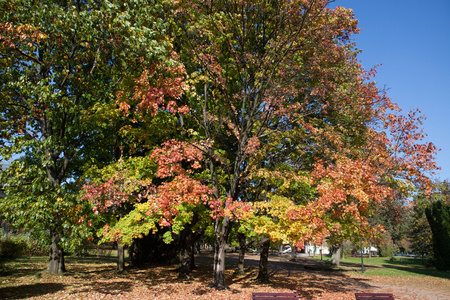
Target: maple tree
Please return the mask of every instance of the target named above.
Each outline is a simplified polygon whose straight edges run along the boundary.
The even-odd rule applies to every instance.
[[[152,178],[147,174],[151,174],[152,166],[151,162],[140,157],[125,159],[121,156],[118,161],[99,170],[94,164],[83,176],[89,178],[88,183],[83,186],[83,198],[92,204],[92,212],[97,215],[96,228],[100,227],[99,236],[103,236],[103,241],[117,241],[118,256],[117,267],[117,271],[121,272],[125,269],[124,245],[127,245],[126,240],[122,242],[122,236],[117,236],[118,232],[114,229],[118,222],[121,222],[121,218],[132,210],[133,205],[137,200],[137,196],[140,191],[150,184]]]
[[[411,113],[406,117],[397,114],[385,113],[384,109],[378,112],[375,106],[375,123],[371,118],[367,118],[369,138],[364,146],[360,148],[362,152],[356,155],[352,154],[344,159],[340,158],[333,164],[329,163],[325,170],[321,161],[313,172],[313,176],[320,180],[317,189],[320,195],[319,202],[327,208],[322,211],[326,213],[323,217],[317,216],[329,225],[334,224],[335,228],[333,236],[339,236],[338,241],[355,238],[373,240],[384,230],[383,225],[394,234],[394,229],[400,228],[390,226],[389,222],[405,222],[392,215],[388,223],[370,224],[370,216],[377,212],[379,214],[384,208],[399,206],[397,210],[390,210],[391,214],[404,210],[402,201],[408,197],[415,188],[430,190],[431,182],[428,177],[437,167],[434,161],[436,150],[433,144],[420,144],[424,136],[418,129],[415,113]],[[401,234],[400,230],[395,237],[399,238]],[[381,125],[381,131],[377,124],[377,120]],[[313,200],[310,205],[318,205]],[[396,127],[399,120],[402,125]],[[401,128],[399,136],[397,128]],[[341,151],[338,156],[343,156]]]
[[[338,8],[333,10],[326,8],[328,1],[251,1],[208,3],[193,1],[183,1],[176,6],[173,18],[177,26],[174,43],[187,72],[186,84],[191,88],[179,99],[179,103],[189,107],[189,114],[196,123],[193,129],[198,134],[197,139],[203,138],[209,147],[203,149],[214,195],[224,203],[224,214],[215,220],[215,254],[213,286],[224,289],[224,249],[231,227],[230,218],[239,218],[232,210],[245,199],[241,199],[243,183],[248,174],[250,159],[270,135],[303,121],[306,116],[319,112],[331,105],[337,105],[331,96],[339,79],[346,76],[345,68],[338,68],[346,65],[350,49],[344,46],[351,32],[356,32],[356,21],[349,10]],[[330,72],[334,69],[344,70],[343,74]]]
[[[1,63],[0,116],[1,157],[6,160],[15,155],[25,155],[27,159],[17,160],[2,172],[2,182],[7,183],[6,192],[7,196],[2,202],[2,212],[18,225],[43,226],[51,231],[52,243],[48,270],[54,274],[65,271],[63,247],[74,240],[66,235],[78,231],[78,221],[88,226],[88,220],[79,206],[84,207],[90,204],[80,203],[78,180],[85,164],[96,160],[100,165],[114,160],[114,141],[108,133],[115,125],[110,122],[123,116],[116,105],[116,92],[132,93],[136,77],[157,87],[159,82],[154,70],[162,69],[168,77],[174,64],[169,43],[163,34],[164,22],[159,16],[160,6],[153,1],[111,1],[107,2],[63,1],[47,1],[41,2],[19,0],[15,1],[1,1],[0,34]]]
[[[94,203],[94,209],[96,213],[113,213],[112,217],[101,232],[103,242],[116,241],[123,245],[131,245],[134,241],[147,235],[156,233],[160,228],[171,227],[164,234],[164,240],[167,244],[173,241],[172,233],[179,235],[179,244],[181,248],[180,277],[188,277],[192,267],[194,232],[201,224],[207,223],[212,211],[208,205],[214,205],[210,200],[211,188],[202,184],[200,180],[187,176],[192,174],[201,167],[202,154],[197,148],[190,144],[181,143],[171,140],[154,149],[149,156],[129,158],[126,163],[122,160],[101,170],[99,175],[91,177],[98,179],[90,181],[84,188],[85,192],[84,198]],[[124,210],[125,205],[129,208]]]

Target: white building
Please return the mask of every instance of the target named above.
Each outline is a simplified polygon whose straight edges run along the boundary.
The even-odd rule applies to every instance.
[[[326,255],[330,254],[330,251],[328,247],[325,243],[325,242],[321,245],[315,245],[308,243],[305,244],[305,253],[311,255],[315,254],[314,253],[314,251],[316,255],[320,255],[322,252],[322,255]]]

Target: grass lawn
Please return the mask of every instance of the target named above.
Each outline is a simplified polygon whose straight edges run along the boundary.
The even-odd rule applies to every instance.
[[[446,279],[450,279],[450,272],[439,271],[434,268],[423,266],[421,258],[403,257],[396,257],[392,258],[380,257],[369,258],[365,257],[363,258],[365,273],[366,276],[385,276],[392,277],[415,276],[431,276]],[[361,257],[348,257],[341,261],[340,269],[347,272],[354,272],[361,273]]]

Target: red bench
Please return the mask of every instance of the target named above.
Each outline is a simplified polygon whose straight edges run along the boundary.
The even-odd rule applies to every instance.
[[[356,300],[395,300],[393,294],[385,293],[355,293]]]
[[[298,294],[296,293],[267,293],[257,292],[253,292],[252,295],[252,299],[255,300],[297,300],[298,298]]]

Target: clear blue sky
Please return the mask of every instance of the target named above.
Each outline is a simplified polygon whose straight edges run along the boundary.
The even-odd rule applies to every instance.
[[[332,5],[353,9],[355,16],[359,21],[360,34],[354,36],[358,48],[363,51],[358,58],[367,70],[379,63],[383,65],[377,68],[378,72],[375,80],[380,88],[387,87],[388,96],[406,112],[412,109],[420,109],[427,119],[424,123],[424,128],[429,140],[442,150],[437,154],[437,162],[442,168],[438,173],[436,177],[442,180],[450,178],[450,0],[338,0]]]

